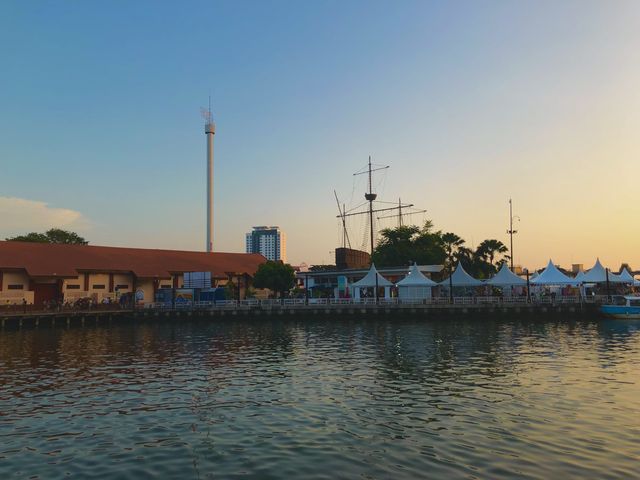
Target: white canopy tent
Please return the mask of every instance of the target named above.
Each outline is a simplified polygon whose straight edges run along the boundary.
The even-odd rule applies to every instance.
[[[402,299],[427,299],[432,297],[432,287],[438,286],[438,284],[425,276],[419,269],[416,263],[414,263],[406,277],[397,283],[399,298]]]
[[[620,274],[611,274],[610,272],[610,282],[612,277],[616,278],[613,281],[621,283],[630,284],[635,285],[636,280],[635,279],[631,273],[625,268],[624,268]]]
[[[459,262],[457,266],[451,277],[451,283],[455,287],[473,287],[480,286],[484,285],[483,282],[474,278],[466,272]],[[447,277],[446,279],[440,282],[440,285],[447,287],[450,285],[450,281]]]
[[[584,275],[580,280],[581,283],[603,283],[607,281],[607,274],[605,269],[600,262],[598,258],[593,267],[587,272]],[[619,277],[609,272],[609,282],[616,283],[621,283],[622,281]]]
[[[532,280],[529,282],[534,285],[576,285],[578,282],[574,279],[567,276],[558,270],[550,259],[549,262],[545,270]]]
[[[582,283],[585,275],[585,272],[580,270],[574,278],[574,282],[575,281],[578,283]]]
[[[527,283],[526,280],[514,274],[508,267],[505,262],[496,275],[484,283],[488,285],[499,287],[522,286],[526,286]]]
[[[373,263],[370,269],[366,275],[360,280],[352,284],[351,287],[352,297],[357,299],[361,298],[361,289],[364,289],[380,287],[384,287],[384,298],[390,298],[390,287],[394,285],[378,273]],[[376,276],[377,278],[377,285],[376,282]]]

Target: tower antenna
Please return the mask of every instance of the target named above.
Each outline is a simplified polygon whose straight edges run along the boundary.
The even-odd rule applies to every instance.
[[[201,108],[201,115],[205,121],[205,133],[207,137],[207,184],[206,207],[206,252],[213,252],[213,149],[215,130],[215,125],[211,110],[211,95],[209,99],[208,109]]]

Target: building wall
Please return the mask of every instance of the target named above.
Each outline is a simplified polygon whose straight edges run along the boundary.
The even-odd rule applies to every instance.
[[[118,289],[118,293],[126,293],[132,291],[133,277],[131,274],[114,274],[114,292],[116,287],[121,286]]]
[[[133,279],[131,274],[112,274],[113,279],[111,284],[111,274],[107,273],[82,273],[76,277],[64,279],[62,289],[65,301],[74,301],[80,298],[94,297],[100,303],[105,297],[115,301],[120,294],[131,292]],[[105,288],[95,288],[101,286]]]
[[[150,279],[139,279],[136,283],[136,293],[142,291],[144,297],[141,303],[151,303],[155,301],[154,294],[154,286],[153,284],[154,280]]]
[[[12,291],[14,289],[9,289],[10,285],[22,285],[22,288],[14,291],[27,290],[29,289],[29,277],[26,273],[18,272],[3,272],[2,292]]]
[[[89,276],[89,293],[105,294],[109,293],[109,289],[110,277],[108,273],[90,273]]]
[[[60,281],[64,301],[73,302],[77,299],[91,297],[100,303],[106,298],[116,301],[119,295],[131,292],[134,284],[133,274],[113,273],[113,290],[110,292],[110,273],[81,273],[77,276],[72,278],[59,279],[52,277],[33,280],[24,272],[2,272],[2,288],[0,292],[0,306],[7,304],[21,304],[25,297],[30,305],[34,300],[34,292],[28,289],[36,284],[55,284]],[[144,296],[143,303],[151,303],[155,301],[154,294],[154,279],[142,279],[138,278],[135,282],[136,291],[141,290]],[[183,288],[183,274],[176,274],[170,278],[157,280],[159,289],[165,286]],[[243,280],[241,286],[241,295],[244,299],[246,287]],[[9,289],[8,285],[22,285],[22,289]],[[118,285],[123,286],[116,292]],[[101,285],[105,288],[95,288]],[[89,278],[85,281],[85,275]],[[223,279],[222,284],[227,282]]]
[[[34,297],[33,292],[29,291],[30,280],[27,274],[23,272],[3,272],[2,277],[2,289],[0,292],[0,306],[4,304],[21,304],[25,297],[30,305],[33,302]],[[19,289],[9,288],[9,286],[18,286],[19,284],[23,287]]]
[[[88,288],[85,290],[85,272],[77,277],[72,279],[65,279],[63,283],[63,291],[65,300],[72,301],[82,298],[90,297],[94,298],[99,302],[106,298],[116,301],[120,295],[132,292],[134,282],[133,275],[129,274],[113,273],[113,288],[110,292],[110,273],[86,273],[88,277]],[[154,301],[154,279],[135,279],[135,291],[141,290],[144,296],[144,303],[150,303]],[[158,288],[166,287],[173,288],[174,284],[174,278],[158,279]],[[183,284],[183,275],[175,275],[177,288],[181,288]],[[79,286],[79,288],[69,288],[69,286]],[[104,286],[104,288],[96,288],[96,287]]]
[[[279,235],[280,235],[278,241],[279,255],[279,259],[286,263],[287,254],[286,249],[286,234],[280,230]]]
[[[253,237],[251,232],[245,234],[245,253],[255,253],[253,250]]]
[[[77,277],[63,280],[62,291],[64,300],[66,301],[84,297],[88,295],[84,291],[84,275],[80,275]]]

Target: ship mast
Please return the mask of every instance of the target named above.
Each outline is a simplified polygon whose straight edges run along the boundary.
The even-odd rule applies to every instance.
[[[373,193],[372,188],[372,176],[373,172],[386,169],[390,168],[388,166],[372,169],[371,156],[369,156],[368,161],[368,170],[364,172],[355,173],[354,176],[368,173],[368,192],[365,193],[365,198],[369,203],[369,211],[368,209],[370,228],[370,248],[371,256],[373,256],[374,246],[375,241],[374,232],[374,224],[373,213],[377,211],[383,211],[381,210],[374,210],[373,203],[377,199],[377,194]],[[393,209],[398,208],[394,207]],[[352,215],[359,214],[357,213]]]

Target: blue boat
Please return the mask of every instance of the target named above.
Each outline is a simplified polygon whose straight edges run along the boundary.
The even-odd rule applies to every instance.
[[[640,296],[625,296],[621,297],[614,297],[614,304],[601,305],[600,310],[604,315],[612,318],[621,319],[640,319]]]

